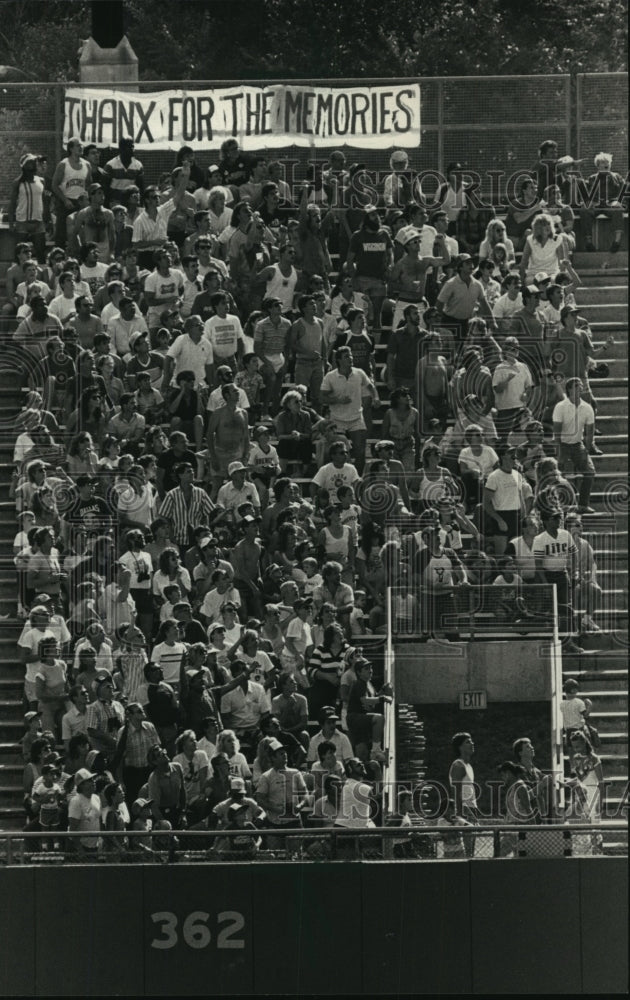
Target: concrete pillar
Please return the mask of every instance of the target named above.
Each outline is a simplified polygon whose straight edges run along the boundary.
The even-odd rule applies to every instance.
[[[127,37],[125,35],[115,48],[102,48],[91,36],[83,43],[79,57],[80,83],[86,86],[98,83],[111,83],[113,89],[138,92],[138,58],[133,50]]]

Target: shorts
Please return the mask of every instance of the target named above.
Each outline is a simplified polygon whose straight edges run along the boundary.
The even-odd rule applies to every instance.
[[[486,533],[491,536],[504,536],[509,538],[518,536],[520,532],[520,511],[512,510],[499,510],[495,513],[504,521],[507,526],[506,530],[500,530],[496,521],[488,517],[486,524]]]
[[[335,427],[342,433],[349,433],[367,430],[363,416],[361,416],[351,421],[346,421],[338,419],[334,420]]]
[[[24,695],[26,700],[29,704],[37,701],[36,688],[36,683],[31,681],[25,680],[24,685]]]
[[[354,282],[354,286],[355,290],[359,291],[369,296],[385,296],[387,291],[386,284],[384,280],[373,277],[355,275]]]

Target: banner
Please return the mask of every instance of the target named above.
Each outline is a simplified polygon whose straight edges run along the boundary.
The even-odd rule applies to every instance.
[[[93,88],[68,88],[65,93],[64,142],[76,135],[85,143],[116,148],[120,137],[132,136],[137,150],[176,150],[185,144],[197,149],[220,146],[225,139],[235,137],[244,151],[279,148],[294,144],[303,147],[352,145],[359,148],[416,147],[420,144],[420,86],[412,83],[387,86],[310,87],[301,85],[244,86],[194,91],[178,90],[140,94]]]

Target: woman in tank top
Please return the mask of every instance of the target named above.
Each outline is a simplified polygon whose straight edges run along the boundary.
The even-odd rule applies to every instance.
[[[384,439],[393,441],[395,448],[394,452],[395,456],[403,465],[405,472],[414,472],[416,467],[416,446],[420,444],[417,430],[418,424],[418,411],[411,403],[411,398],[408,388],[396,388],[390,398],[390,407],[384,415],[382,431]]]
[[[560,270],[560,265],[565,257],[564,244],[562,238],[554,234],[554,225],[552,217],[546,213],[542,213],[533,220],[532,227],[532,233],[527,237],[520,264],[520,272],[522,284],[526,285],[532,282],[536,273],[543,271],[547,273],[553,281]]]
[[[336,561],[342,565],[342,581],[352,586],[354,582],[355,562],[355,547],[351,528],[341,523],[341,505],[329,505],[323,513],[327,524],[322,528],[319,538],[319,556],[321,562]]]
[[[419,499],[423,508],[435,506],[440,499],[446,496],[456,496],[458,492],[457,487],[450,472],[440,464],[441,460],[441,453],[439,447],[433,444],[426,444],[422,454],[422,468],[419,472],[417,489]]]

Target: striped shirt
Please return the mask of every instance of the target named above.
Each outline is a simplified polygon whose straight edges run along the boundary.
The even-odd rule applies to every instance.
[[[210,516],[216,508],[203,488],[192,486],[190,502],[188,503],[181,487],[177,487],[167,493],[160,507],[159,515],[168,518],[172,524],[174,541],[179,545],[186,545],[189,541],[189,526],[195,525],[209,525]]]
[[[160,739],[153,724],[148,721],[143,721],[138,731],[130,725],[127,726],[127,734],[123,760],[125,766],[141,768],[148,766],[147,759],[148,752],[151,747],[160,744]],[[119,745],[123,737],[123,729],[121,729],[118,738]]]
[[[320,646],[316,647],[311,656],[308,667],[308,676],[312,683],[317,682],[316,671],[322,671],[336,680],[337,685],[342,672],[342,659],[343,651],[335,657],[331,653],[326,651]]]
[[[19,184],[17,192],[17,201],[15,215],[16,222],[35,221],[43,221],[43,207],[44,185],[42,178],[38,177],[34,177],[32,181],[28,182],[23,179]]]

